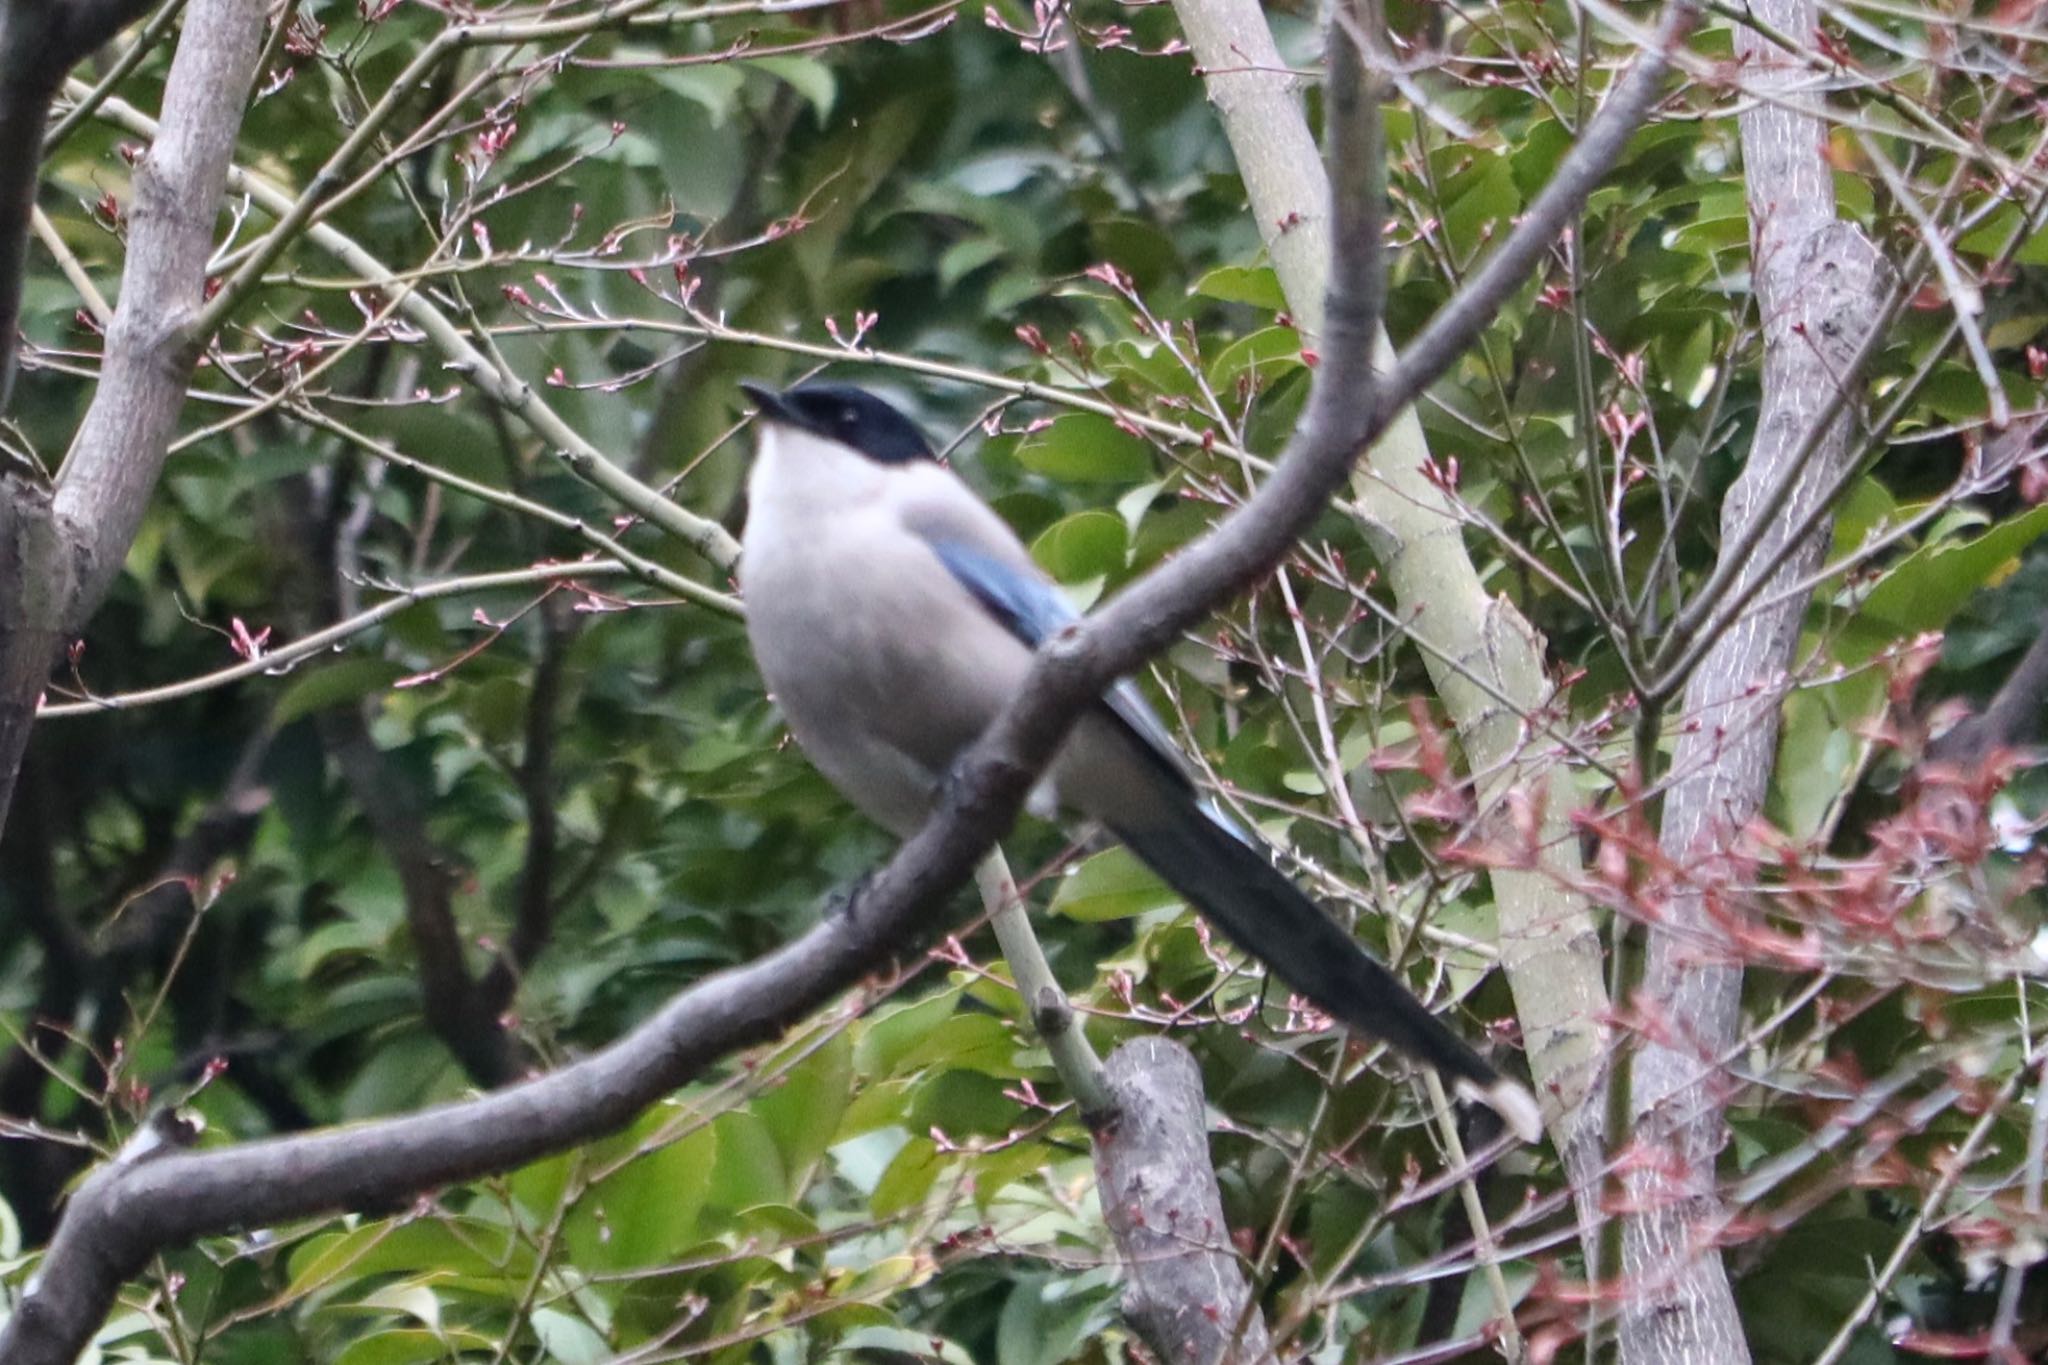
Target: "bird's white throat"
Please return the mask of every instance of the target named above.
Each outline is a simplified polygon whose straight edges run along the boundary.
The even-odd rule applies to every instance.
[[[816,522],[866,503],[881,493],[888,471],[844,444],[778,423],[765,426],[749,481],[750,520],[765,517],[770,524],[786,520],[799,524],[826,525],[830,520]]]

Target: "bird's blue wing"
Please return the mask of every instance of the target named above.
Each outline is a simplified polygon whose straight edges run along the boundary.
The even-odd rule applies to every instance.
[[[1034,649],[1046,639],[1080,618],[1052,582],[1020,570],[961,542],[935,539],[929,544],[951,575],[1015,636]]]
[[[1080,619],[1078,614],[1051,581],[1020,569],[962,542],[935,538],[928,542],[946,569],[991,615],[1028,647],[1036,649],[1043,641]],[[1152,757],[1162,763],[1179,781],[1188,782],[1183,759],[1171,736],[1129,680],[1120,680],[1103,695],[1104,705]]]

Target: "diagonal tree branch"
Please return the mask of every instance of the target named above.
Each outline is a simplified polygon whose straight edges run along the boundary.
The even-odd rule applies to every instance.
[[[1095,1164],[1103,1214],[1126,1260],[1123,1311],[1162,1360],[1199,1365],[1267,1365],[1277,1361],[1262,1317],[1245,1312],[1250,1293],[1230,1232],[1206,1139],[1205,1104],[1199,1069],[1190,1052],[1170,1039],[1147,1037],[1126,1042],[1108,1060],[1105,1079],[1120,1119],[1094,1136]]]
[[[2048,710],[2048,615],[2038,620],[2036,637],[1983,709],[1959,723],[1928,745],[1927,757],[1933,761],[1970,769],[2001,749],[2015,749],[2032,744],[2039,734],[2044,710]]]

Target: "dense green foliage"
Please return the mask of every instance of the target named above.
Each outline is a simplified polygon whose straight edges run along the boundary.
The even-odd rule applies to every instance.
[[[456,56],[381,131],[357,191],[321,216],[494,345],[571,428],[691,510],[737,528],[748,437],[735,381],[829,370],[902,400],[1084,604],[1144,573],[1235,505],[1295,424],[1314,362],[1290,324],[1226,144],[1164,4],[1079,13],[1084,42],[1049,55],[968,10],[861,4],[772,14],[755,8]],[[511,1019],[511,1073],[600,1046],[689,982],[787,940],[890,848],[786,745],[735,618],[616,575],[425,600],[284,671],[40,725],[0,855],[0,1008],[52,1058],[0,1072],[0,1109],[113,1146],[156,1101],[187,1094],[215,1141],[402,1112],[503,1078],[452,1047],[422,923],[452,915],[465,989]],[[101,1339],[107,1360],[800,1360],[878,1351],[1011,1365],[1125,1358],[1130,1346],[1081,1126],[981,930],[683,1093],[617,1138],[497,1180],[164,1256]],[[1481,575],[1546,633],[1560,693],[1550,800],[1616,809],[1632,755],[1623,654],[1596,612],[1595,520],[1626,523],[1625,587],[1669,604],[1714,563],[1718,505],[1749,443],[1760,383],[1732,91],[1685,84],[1588,206],[1575,260],[1529,282],[1422,410],[1434,460],[1463,497]],[[725,588],[726,572],[622,514],[540,439],[479,396],[356,270],[307,237],[274,265],[209,357],[127,572],[51,689],[50,702],[111,697],[231,667],[265,629],[272,649],[415,584],[576,558],[589,547],[561,527],[422,476],[441,470],[603,529],[681,574]],[[1973,1223],[2016,1227],[2044,994],[2016,982],[2038,853],[1962,859],[1972,909],[1927,894],[1878,933],[1822,914],[1813,961],[1760,944],[1752,1013],[1776,1021],[1732,1114],[1729,1179],[1796,1160],[1732,1264],[1762,1359],[1808,1359],[1839,1327],[1982,1112],[1997,1120],[1970,1148]],[[1471,1259],[1445,1232],[1447,1159],[1415,1077],[1294,1012],[1125,857],[1032,825],[1011,841],[1054,963],[1100,1044],[1167,1029],[1201,1058],[1227,1212],[1263,1276],[1267,1320],[1321,1360],[1369,1360],[1416,1346],[1431,1270]],[[1229,804],[1295,854],[1297,871],[1512,1071],[1521,1068],[1470,797],[1436,757],[1443,739],[1411,628],[1377,582],[1365,534],[1336,508],[1274,583],[1177,649],[1143,684]],[[1843,504],[1834,544],[1857,560],[1817,593],[1770,806],[1791,865],[1864,854],[1899,793],[1931,697],[1988,694],[2033,637],[2047,579],[2025,559],[2048,517],[2003,483],[1968,485],[1987,395],[1937,293],[1897,322],[1874,371],[1897,416]],[[1412,336],[1546,181],[1625,44],[1579,41],[1563,6],[1504,3],[1450,18],[1445,51],[1414,74],[1433,109],[1391,104],[1390,332]],[[238,164],[296,191],[447,15],[302,5],[245,122]],[[2047,240],[1975,182],[1937,206],[1965,269],[1999,279],[1980,323],[2015,409],[2038,407]],[[41,244],[32,249],[16,442],[53,468],[91,392],[97,343],[76,288]],[[40,203],[90,278],[116,293],[131,122],[105,105],[51,154]],[[1537,1325],[1580,1266],[1555,1155],[1529,1150],[1490,1189],[1510,1289]],[[1964,1231],[1915,1250],[1885,1301],[1923,1330],[1974,1331],[1991,1312],[1961,1263],[1995,1235]],[[0,1153],[11,1275],[25,1276],[82,1149],[17,1142]],[[1881,87],[2022,164],[2038,134],[1996,91],[1932,71]],[[1824,1060],[1841,1076],[1893,1077],[1914,1119],[1896,1134],[1797,1159],[1830,1113]],[[1916,233],[1847,131],[1834,143],[1842,210],[1904,261]],[[1969,179],[1958,155],[1887,115],[1880,140],[1923,188]],[[1920,694],[1888,689],[1916,636],[1957,627]],[[120,81],[119,100],[155,109],[168,48]],[[1272,15],[1290,61],[1317,60],[1312,24]],[[1129,420],[1021,395],[1024,383],[1113,403]],[[1902,1359],[1872,1325],[1849,1359]],[[1491,1316],[1476,1276],[1455,1335]],[[1715,20],[1693,48],[1725,58],[1730,32]],[[1026,40],[1051,18],[995,8]],[[1919,21],[1868,9],[1896,38]],[[1625,461],[1621,492],[1587,474]]]

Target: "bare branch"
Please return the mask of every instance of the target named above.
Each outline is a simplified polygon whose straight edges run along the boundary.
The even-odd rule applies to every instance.
[[[40,718],[74,717],[154,705],[188,697],[252,677],[283,674],[305,659],[317,657],[419,603],[446,598],[585,579],[602,579],[631,575],[629,566],[616,560],[547,563],[528,568],[464,576],[400,589],[382,602],[251,659],[194,678],[121,694],[90,697],[86,700],[46,705],[36,714]]]

